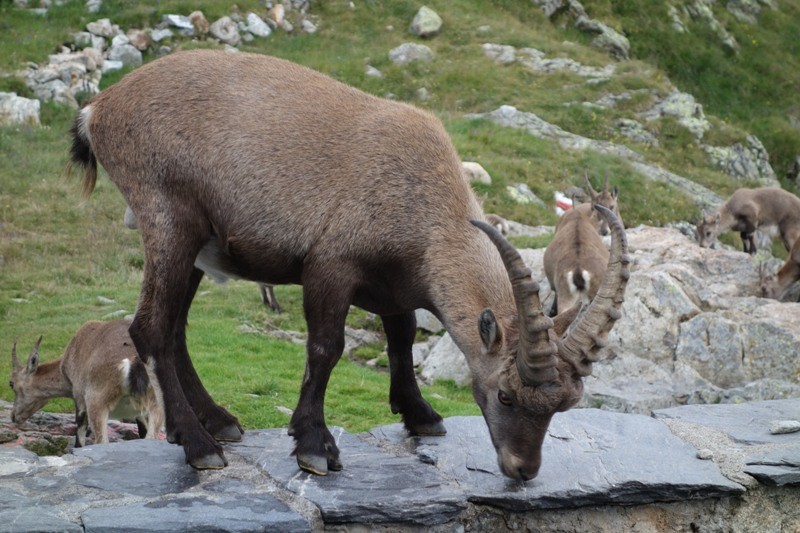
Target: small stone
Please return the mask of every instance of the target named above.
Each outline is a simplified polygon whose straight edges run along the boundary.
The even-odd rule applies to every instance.
[[[696,455],[698,459],[705,460],[712,460],[714,456],[713,452],[709,449],[704,448],[697,451]]]
[[[422,6],[417,13],[412,22],[409,29],[411,33],[420,37],[429,37],[437,34],[441,30],[442,24],[442,19],[436,12],[426,6]]]
[[[383,78],[383,75],[381,71],[374,67],[370,65],[367,65],[365,69],[365,73],[367,76],[379,78]]]
[[[115,302],[115,300],[102,296],[98,296],[96,301],[100,304],[104,305],[111,304]]]
[[[794,433],[800,431],[800,421],[792,420],[783,420],[781,421],[773,421],[770,427],[770,433],[774,435],[779,434],[785,434]]]

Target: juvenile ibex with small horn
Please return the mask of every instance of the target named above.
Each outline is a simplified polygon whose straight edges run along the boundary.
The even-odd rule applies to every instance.
[[[599,205],[613,211],[621,224],[618,208],[618,186],[609,191],[609,181],[607,176],[602,192],[597,192],[593,188],[586,172],[584,176],[590,202],[579,204],[564,213],[554,230],[554,238],[546,248],[543,258],[544,272],[555,295],[550,315],[567,310],[580,300],[586,303],[594,297],[604,277],[609,256],[609,251],[601,236],[604,230],[609,231],[605,219],[592,205]]]
[[[767,187],[751,189],[745,188],[737,189],[726,202],[722,204],[709,216],[704,216],[695,226],[700,247],[710,247],[721,233],[731,230],[740,232],[744,253],[755,254],[757,250],[754,240],[754,232],[761,228],[776,227],[781,237],[785,249],[789,251],[800,235],[800,198],[789,192],[777,187]]]
[[[483,413],[504,474],[523,481],[538,475],[542,445],[552,414],[570,408],[582,397],[582,377],[588,375],[619,312],[628,275],[625,235],[613,215],[605,213],[615,231],[606,280],[586,312],[567,328],[574,315],[550,319],[542,314],[537,286],[516,250],[485,222],[479,204],[463,175],[461,162],[440,120],[412,106],[374,97],[300,65],[262,55],[208,51],[174,53],[137,69],[93,98],[80,112],[73,128],[72,162],[85,168],[84,189],[88,196],[95,184],[98,162],[103,165],[135,214],[142,234],[145,258],[143,287],[130,334],[144,361],[153,359],[165,399],[168,440],[183,445],[187,461],[196,468],[222,468],[226,463],[219,440],[240,440],[244,434],[236,418],[212,401],[193,368],[185,342],[186,316],[203,272],[193,266],[198,257],[229,275],[269,284],[302,284],[304,312],[308,327],[306,370],[289,430],[296,442],[294,454],[301,469],[323,475],[342,468],[336,441],[324,423],[323,404],[329,376],[343,352],[345,319],[352,304],[382,316],[390,365],[390,405],[413,435],[444,435],[443,418],[420,396],[412,361],[416,308],[427,308],[439,318],[467,358],[473,377],[473,394]]]
[[[164,410],[160,389],[153,373],[139,358],[128,334],[129,320],[117,320],[109,322],[92,321],[83,325],[69,343],[63,355],[55,360],[39,364],[39,349],[42,337],[37,340],[24,367],[17,360],[15,341],[12,351],[12,372],[10,385],[15,394],[11,417],[12,422],[23,424],[52,398],[65,397],[74,399],[77,429],[75,447],[82,447],[86,443],[87,427],[91,429],[95,445],[108,442],[107,422],[110,416],[120,419],[135,419],[141,438],[156,438],[164,424]]]

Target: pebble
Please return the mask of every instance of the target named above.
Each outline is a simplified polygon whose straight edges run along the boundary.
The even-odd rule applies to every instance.
[[[770,427],[770,433],[774,435],[777,434],[785,434],[792,433],[800,431],[800,421],[794,420],[784,420],[782,421],[773,421]]]

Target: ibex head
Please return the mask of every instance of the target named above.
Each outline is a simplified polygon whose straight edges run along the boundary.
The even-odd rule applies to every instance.
[[[500,467],[505,475],[518,480],[527,480],[536,476],[541,464],[541,448],[552,416],[575,405],[583,395],[583,377],[591,374],[592,362],[600,360],[607,334],[618,318],[629,273],[626,238],[621,224],[611,211],[599,205],[598,209],[612,230],[612,249],[606,276],[594,300],[579,315],[577,306],[556,317],[557,325],[542,312],[538,292],[539,288],[517,251],[492,226],[479,222],[472,222],[488,235],[500,252],[512,285],[518,315],[509,323],[500,324],[491,309],[483,310],[478,325],[485,355],[479,362],[484,366],[473,371],[473,394],[484,415],[497,453]]]
[[[12,348],[12,372],[9,384],[15,394],[11,417],[11,421],[18,424],[26,421],[47,403],[49,397],[39,391],[36,386],[31,386],[39,364],[39,347],[42,339],[41,335],[31,350],[26,366],[20,365],[16,352],[16,341]]]
[[[618,186],[615,185],[612,189],[609,189],[609,178],[607,173],[602,191],[598,192],[594,190],[588,176],[588,172],[585,171],[584,177],[588,192],[591,198],[590,203],[600,205],[612,211],[616,217],[621,222],[622,220],[619,212],[617,203],[619,191]],[[600,217],[600,226],[599,228],[600,234],[604,236],[609,234],[609,226],[604,217]]]
[[[700,220],[696,225],[696,231],[698,242],[701,247],[710,247],[715,241],[721,230],[720,220],[722,216],[717,212],[710,215],[710,216],[703,212]]]

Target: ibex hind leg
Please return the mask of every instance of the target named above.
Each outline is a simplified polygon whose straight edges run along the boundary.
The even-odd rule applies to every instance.
[[[386,334],[390,369],[390,404],[393,413],[401,413],[406,430],[412,435],[445,435],[446,431],[442,418],[422,396],[417,383],[413,365],[412,347],[416,332],[416,322],[414,312],[400,315],[382,316],[383,327]]]
[[[303,286],[303,304],[308,327],[307,362],[297,407],[290,422],[289,434],[294,436],[296,443],[294,454],[301,469],[320,475],[325,475],[330,471],[342,470],[338,447],[324,420],[324,397],[331,372],[342,355],[345,341],[344,332],[345,321],[353,295],[355,280],[349,278],[354,269],[351,264],[338,264],[323,261],[320,270],[309,264],[304,267]],[[333,273],[340,273],[340,279],[332,279]]]
[[[189,308],[204,274],[200,269],[193,268],[189,281],[181,310],[175,330],[174,347],[178,379],[185,396],[195,414],[208,432],[218,441],[235,442],[241,441],[243,436],[243,430],[237,418],[231,414],[227,410],[215,403],[203,385],[194,367],[188,352],[185,333]]]
[[[129,331],[131,337],[142,360],[147,364],[150,357],[154,358],[156,375],[163,395],[168,441],[183,445],[187,463],[198,469],[220,469],[227,464],[221,447],[203,426],[188,401],[178,376],[178,371],[187,369],[176,369],[175,332],[185,301],[193,269],[193,262],[203,243],[200,233],[189,235],[190,224],[186,221],[167,221],[159,227],[149,225],[149,221],[162,220],[170,213],[166,207],[157,215],[139,218],[145,252],[145,269],[139,305]],[[176,232],[177,228],[183,228],[187,233]]]

